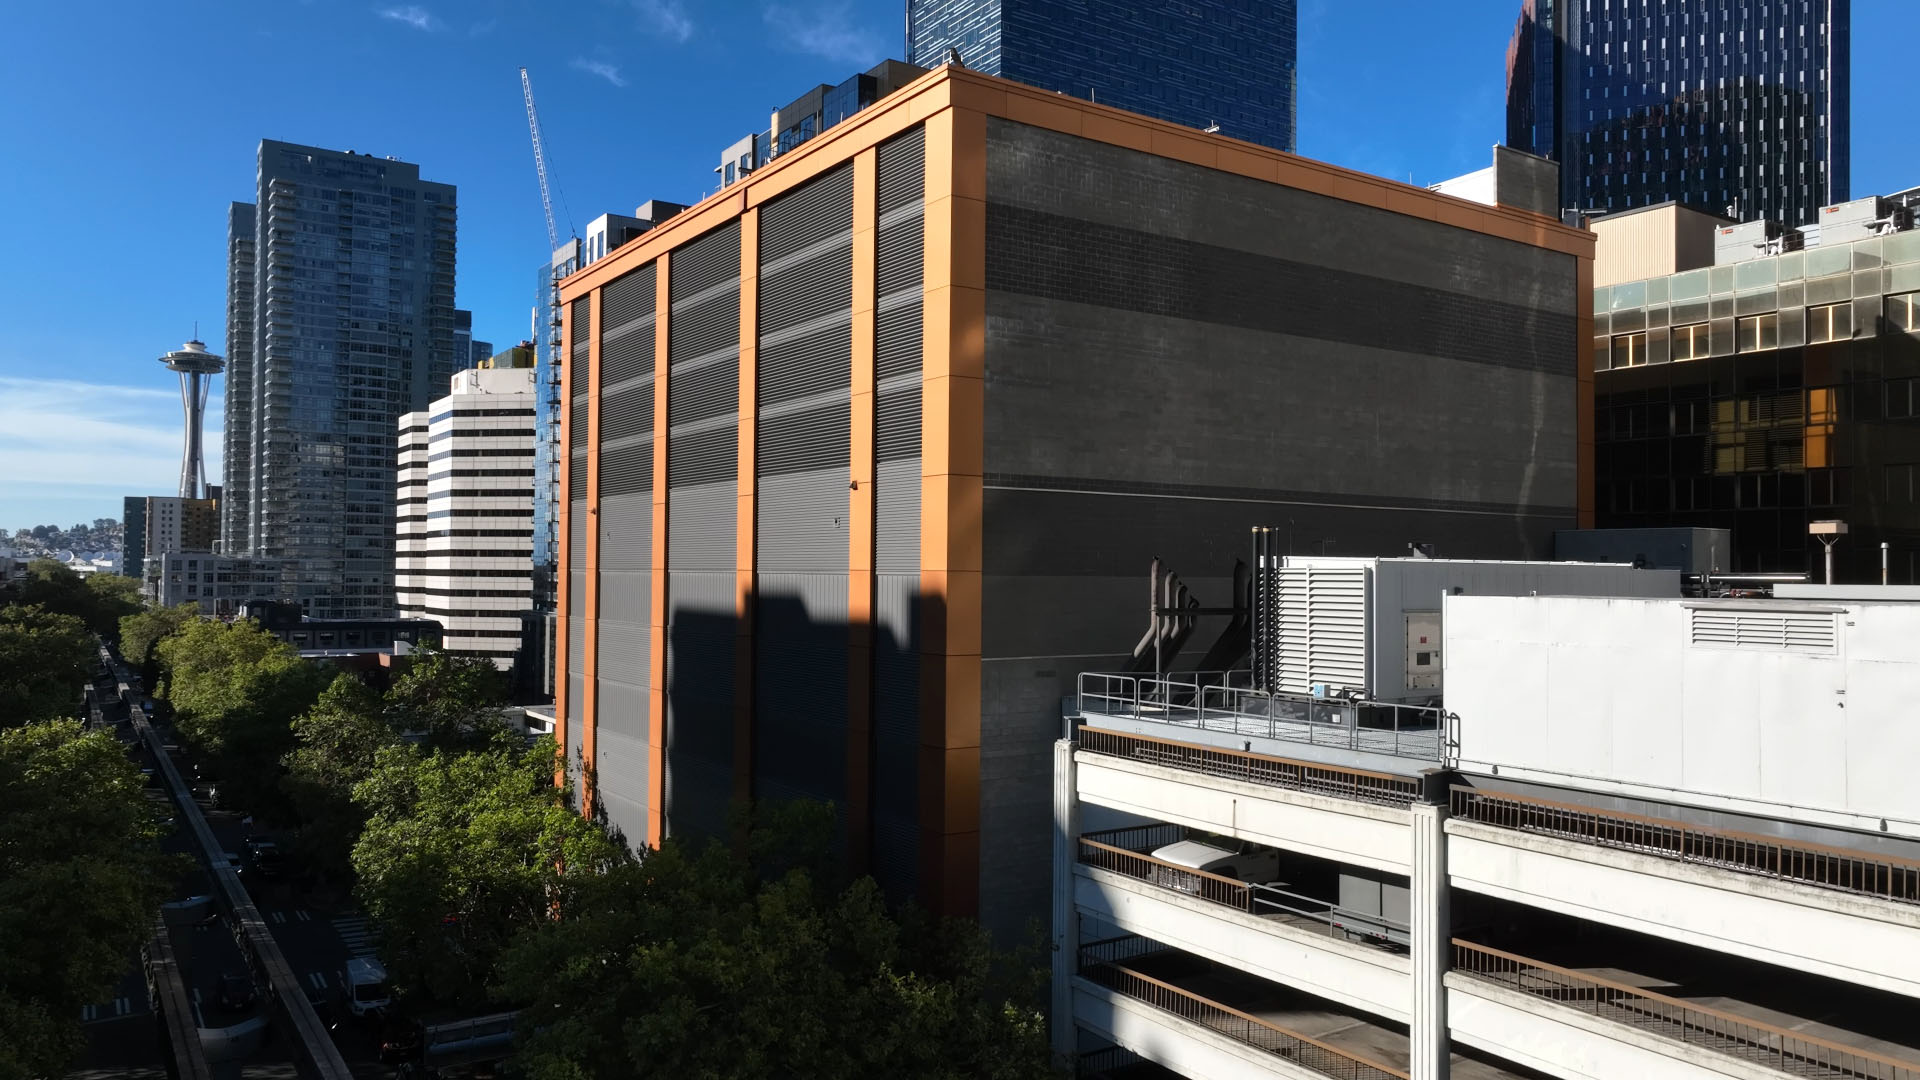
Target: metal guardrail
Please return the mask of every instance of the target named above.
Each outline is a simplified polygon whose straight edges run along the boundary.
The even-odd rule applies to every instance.
[[[1492,792],[1456,785],[1451,790],[1451,811],[1454,816],[1521,831],[1545,833],[1602,846],[1628,850],[1907,903],[1920,903],[1920,862],[1816,844],[1786,842],[1776,838],[1558,802],[1505,792]]]
[[[1329,934],[1358,933],[1369,937],[1391,939],[1393,933],[1409,934],[1409,925],[1378,914],[1347,909],[1337,904],[1265,884],[1245,881],[1164,861],[1143,853],[1187,837],[1190,831],[1180,826],[1156,825],[1132,827],[1085,834],[1080,838],[1079,861],[1083,864],[1116,873],[1252,915],[1294,914],[1326,925]]]
[[[1084,726],[1077,729],[1079,748],[1101,754],[1239,780],[1377,804],[1407,806],[1419,796],[1420,781],[1414,778],[1327,764],[1308,762]]]
[[[1130,951],[1137,957],[1166,949],[1149,939],[1133,939],[1151,947],[1134,951],[1126,938],[1082,946],[1080,974],[1098,985],[1143,1002],[1241,1042],[1339,1080],[1410,1080],[1409,1073],[1340,1049],[1145,974],[1121,963]]]
[[[1248,670],[1217,672],[1186,672],[1158,675],[1088,672],[1078,675],[1075,704],[1080,712],[1122,717],[1226,733],[1440,761],[1453,744],[1450,715],[1440,708],[1332,697],[1323,698],[1278,694],[1254,688]]]
[[[169,929],[162,916],[156,915],[153,935],[142,949],[150,1006],[160,1019],[161,1034],[174,1063],[170,1075],[180,1080],[211,1080],[212,1073],[198,1033],[197,1022],[192,1010],[192,1000],[172,947]]]
[[[1698,1045],[1795,1075],[1819,1075],[1870,1080],[1920,1080],[1920,1065],[1801,1033],[1462,940],[1453,939],[1453,970],[1606,1019],[1629,1024],[1687,1044]]]

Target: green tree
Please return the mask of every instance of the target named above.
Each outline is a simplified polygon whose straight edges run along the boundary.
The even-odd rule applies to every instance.
[[[157,646],[167,674],[165,696],[174,710],[178,730],[201,752],[211,756],[225,781],[253,813],[273,816],[283,805],[276,775],[280,761],[293,746],[292,721],[310,708],[330,681],[330,672],[301,658],[296,650],[247,619],[232,623],[195,619]]]
[[[74,616],[54,613],[38,605],[14,604],[0,610],[0,728],[73,715],[95,657],[96,644],[83,622]]]
[[[141,670],[149,687],[157,684],[157,646],[160,641],[178,632],[197,617],[198,605],[188,603],[169,608],[151,608],[121,617],[119,624],[120,650],[124,659]]]
[[[434,648],[415,652],[403,674],[395,680],[385,699],[390,724],[397,731],[424,735],[432,748],[482,747],[507,729],[499,710],[507,701],[507,679],[491,660],[483,657],[452,654]]]
[[[365,825],[365,811],[351,798],[354,787],[373,773],[379,750],[400,743],[386,716],[382,697],[352,672],[337,675],[311,708],[292,723],[296,745],[283,760],[287,770],[283,784],[301,823],[301,838],[296,850],[303,862],[320,876],[343,881],[351,874],[351,852]]]
[[[83,577],[57,561],[50,559],[35,559],[28,564],[24,577],[16,587],[20,603],[41,605],[50,611],[80,618],[92,632],[112,639],[118,635],[118,619],[141,609],[138,581],[120,575],[98,573]]]
[[[502,961],[498,993],[542,1019],[524,1036],[515,1064],[536,1080],[655,1074],[709,1077],[874,1078],[897,1076],[1027,1078],[1053,1075],[1039,1001],[1045,979],[1037,953],[997,953],[975,923],[934,919],[913,907],[892,918],[870,877],[836,893],[823,885],[836,877],[806,853],[821,851],[831,812],[813,803],[809,812],[753,829],[748,857],[715,842],[695,852],[673,839],[635,865],[620,865],[578,890],[576,900],[517,940]]]
[[[546,922],[557,905],[563,911],[580,888],[594,886],[602,876],[633,861],[627,849],[573,809],[568,792],[552,783],[556,745],[548,738],[525,748],[517,737],[503,735],[485,749],[456,753],[403,744],[378,750],[372,774],[355,788],[354,797],[369,817],[351,859],[359,879],[357,893],[382,934],[382,957],[397,987],[429,1002],[470,1008],[481,1005],[499,954],[514,937]]]
[[[183,866],[159,852],[158,835],[138,771],[109,732],[86,733],[72,720],[0,729],[0,1079],[60,1076],[82,1043],[78,1015],[82,1005],[103,999],[135,961],[137,947],[150,935],[156,909]]]

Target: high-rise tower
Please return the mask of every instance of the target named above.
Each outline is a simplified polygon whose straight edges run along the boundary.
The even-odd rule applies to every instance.
[[[206,488],[203,448],[204,414],[212,377],[224,369],[223,358],[207,351],[205,344],[193,339],[179,349],[165,354],[159,361],[179,375],[186,426],[178,497],[185,499],[200,499]]]
[[[468,358],[455,356],[456,188],[422,180],[418,166],[393,159],[266,140],[258,148],[257,205],[236,204],[230,214],[229,311],[250,314],[250,344],[228,383],[228,473],[234,478],[223,523],[225,553],[282,559],[290,593],[315,618],[391,617],[394,606],[394,425],[403,413],[424,409]],[[240,234],[251,224],[251,244]]]
[[[1297,25],[1297,0],[1192,0],[1176,5],[1148,4],[1133,0],[907,0],[907,62],[923,67],[938,67],[956,54],[965,67],[1048,90],[1198,128],[1217,128],[1220,134],[1291,152],[1295,149]]]
[[[1507,145],[1560,162],[1562,208],[1585,210],[1624,210],[1669,201],[1740,220],[1767,218],[1796,226],[1813,222],[1822,206],[1847,201],[1849,182],[1849,0],[1613,0],[1606,4],[1551,0],[1524,0],[1508,52]]]

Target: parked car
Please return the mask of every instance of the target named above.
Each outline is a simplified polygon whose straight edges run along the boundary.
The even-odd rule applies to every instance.
[[[1212,835],[1201,835],[1164,846],[1153,851],[1152,858],[1165,865],[1155,868],[1155,884],[1193,894],[1205,891],[1204,878],[1173,868],[1183,867],[1209,874],[1255,884],[1268,884],[1278,878],[1279,854],[1277,849]]]
[[[223,1011],[235,1012],[244,1010],[252,1006],[257,997],[252,981],[246,974],[238,972],[228,972],[221,976],[217,1000],[218,1005]]]
[[[280,876],[283,868],[283,854],[275,841],[256,838],[249,838],[246,843],[247,849],[247,871],[261,878],[276,878]]]

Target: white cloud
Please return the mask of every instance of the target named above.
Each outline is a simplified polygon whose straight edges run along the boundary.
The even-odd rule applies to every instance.
[[[695,29],[694,23],[678,0],[631,0],[631,7],[640,16],[642,27],[657,35],[669,38],[678,43],[684,43],[692,37]]]
[[[602,78],[616,87],[624,87],[628,85],[627,81],[621,74],[617,66],[607,62],[587,59],[582,57],[576,57],[570,63],[570,67]]]
[[[58,380],[0,376],[0,505],[34,517],[33,507],[75,504],[88,499],[97,511],[86,516],[119,516],[121,495],[176,493],[183,439],[180,399],[177,391]],[[219,484],[221,475],[220,391],[217,386],[209,399],[203,444],[208,480]],[[39,523],[38,519],[2,523],[8,528]]]
[[[376,13],[382,18],[405,23],[418,30],[431,32],[439,28],[439,21],[424,8],[418,5],[406,5],[392,8],[377,9]]]
[[[805,10],[782,4],[768,5],[763,12],[765,22],[773,31],[778,42],[789,49],[815,55],[831,61],[865,67],[885,58],[886,46],[881,34],[869,26],[858,25],[851,16],[848,3],[836,2]]]

